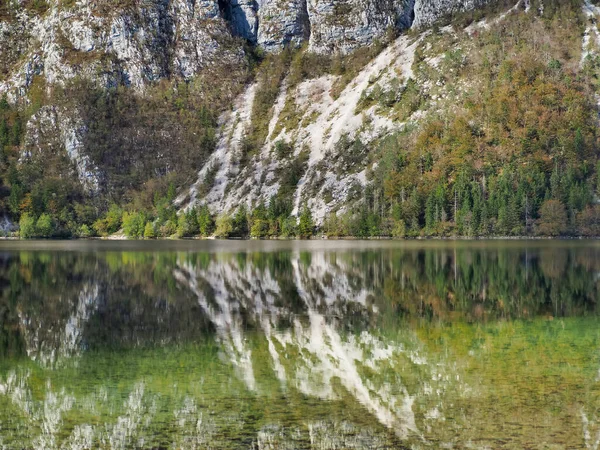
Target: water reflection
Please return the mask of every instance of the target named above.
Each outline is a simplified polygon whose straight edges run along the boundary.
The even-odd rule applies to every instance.
[[[502,447],[540,445],[599,448],[598,407],[599,340],[597,313],[600,247],[593,244],[564,246],[538,244],[513,248],[460,245],[425,248],[381,248],[376,250],[243,252],[6,252],[0,255],[0,444],[12,448],[375,448]]]

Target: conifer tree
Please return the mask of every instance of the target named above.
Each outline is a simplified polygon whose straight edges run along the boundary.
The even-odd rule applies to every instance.
[[[298,231],[299,236],[304,239],[309,238],[314,235],[314,224],[312,214],[309,208],[305,205],[302,210],[299,220]]]

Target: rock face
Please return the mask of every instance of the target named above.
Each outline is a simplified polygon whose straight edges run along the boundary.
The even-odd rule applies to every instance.
[[[49,0],[49,9],[42,14],[20,6],[6,19],[0,13],[0,31],[6,44],[0,48],[0,65],[12,68],[8,74],[0,74],[0,94],[7,93],[12,100],[25,95],[36,75],[43,75],[47,83],[59,83],[76,76],[87,76],[109,86],[122,83],[138,88],[162,78],[176,76],[189,80],[202,68],[223,62],[243,59],[242,47],[232,37],[240,37],[268,52],[277,51],[288,45],[297,46],[307,42],[310,50],[319,53],[348,53],[385,36],[388,31],[427,26],[446,15],[478,7],[491,0],[184,0],[156,0],[134,1],[128,6],[111,6],[104,2],[79,1],[68,7],[58,0]]]
[[[69,160],[73,163],[74,175],[78,177],[82,187],[90,193],[98,192],[101,180],[99,170],[85,153],[84,137],[87,132],[87,128],[76,111],[68,111],[64,109],[50,106],[44,106],[28,121],[26,137],[23,146],[22,160],[36,156],[35,152],[56,154],[60,154],[60,149],[64,149]]]
[[[233,110],[224,114],[220,139],[216,149],[199,174],[198,181],[177,200],[181,207],[186,207],[201,203],[207,204],[213,211],[233,211],[243,202],[250,208],[261,201],[267,204],[281,187],[280,173],[284,172],[291,162],[305,151],[307,160],[306,171],[295,189],[293,200],[295,215],[304,203],[311,209],[314,219],[321,223],[329,211],[346,201],[353,189],[366,183],[366,153],[355,154],[354,163],[345,160],[351,149],[343,143],[350,137],[369,143],[386,134],[400,129],[404,125],[379,113],[376,106],[362,111],[359,105],[364,94],[374,89],[403,91],[406,81],[414,77],[413,68],[417,48],[423,36],[412,39],[406,36],[401,36],[362,70],[335,99],[331,96],[332,87],[339,78],[331,75],[305,81],[289,90],[284,82],[274,107],[267,140],[261,150],[251,161],[242,165],[236,155],[240,154],[245,135],[252,124],[252,111],[258,85],[252,84],[235,104]],[[293,110],[299,117],[297,124],[289,127],[282,114],[288,97],[293,100]],[[293,151],[285,157],[276,154],[276,146],[281,142],[289,144]],[[206,181],[210,171],[215,173],[213,184],[207,190]]]
[[[471,10],[492,2],[496,0],[416,0],[414,7],[414,21],[412,26],[416,28],[422,28],[431,25],[443,17],[451,15],[455,13]]]
[[[311,25],[308,10],[307,0],[290,0],[286,1],[278,0],[264,0],[259,10],[259,21],[258,38],[257,43],[263,48],[268,51],[276,51],[287,45],[299,46],[304,42],[310,40],[311,30]]]
[[[375,40],[383,38],[389,30],[405,30],[412,27],[425,27],[450,14],[476,8],[491,0],[291,0],[262,0],[258,2],[245,0],[231,0],[219,2],[223,17],[230,22],[233,33],[269,51],[277,51],[287,45],[298,45],[308,41],[310,50],[319,53],[348,53],[362,46],[369,45]]]
[[[382,38],[388,30],[406,29],[411,26],[411,20],[413,1],[405,0],[353,0],[345,1],[319,0],[309,0],[309,14],[311,26],[310,49],[318,53],[348,53],[356,48],[371,44],[376,39]]]
[[[217,3],[211,0],[198,1],[188,0],[154,0],[134,2],[135,6],[111,8],[95,2],[79,2],[68,8],[55,0],[44,14],[36,14],[20,11],[4,22],[0,22],[0,29],[8,42],[0,52],[0,62],[15,60],[16,67],[7,79],[0,78],[0,93],[7,93],[10,100],[23,96],[33,81],[34,75],[42,75],[47,83],[60,83],[81,74],[108,87],[120,83],[140,88],[147,83],[171,76],[178,76],[187,79],[195,75],[201,68],[227,60],[243,59],[242,49],[235,46]]]

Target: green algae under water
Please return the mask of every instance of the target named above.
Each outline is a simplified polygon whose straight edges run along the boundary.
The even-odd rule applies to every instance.
[[[594,242],[499,242],[331,243],[216,243],[0,243],[0,448],[107,448],[295,449],[398,448],[597,448],[600,440],[600,243]]]

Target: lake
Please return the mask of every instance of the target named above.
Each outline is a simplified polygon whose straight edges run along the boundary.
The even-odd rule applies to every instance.
[[[261,242],[226,241],[128,242],[0,242],[0,448],[82,449],[86,448],[243,449],[526,448],[535,449],[600,448],[600,242],[591,241]]]

